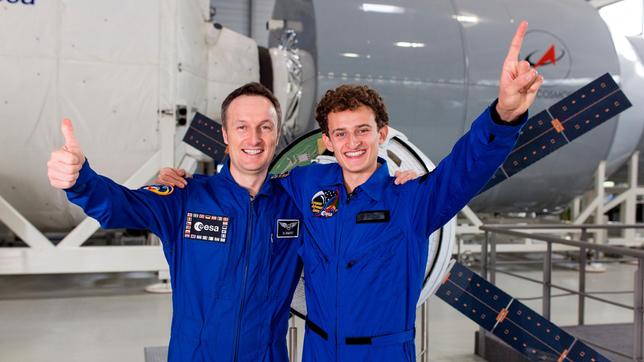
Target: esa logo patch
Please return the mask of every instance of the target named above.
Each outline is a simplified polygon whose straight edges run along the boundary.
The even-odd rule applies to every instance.
[[[149,185],[141,188],[142,190],[146,190],[151,192],[160,196],[166,196],[172,194],[174,190],[173,186],[159,185]]]
[[[311,200],[311,210],[315,216],[320,217],[324,217],[328,218],[332,216],[336,213],[338,209],[339,199],[339,193],[338,188],[334,190],[325,190],[319,191],[315,194]]]
[[[277,219],[277,238],[296,238],[299,236],[300,220],[296,219]]]
[[[228,217],[222,216],[208,215],[188,212],[186,216],[186,223],[184,233],[185,238],[200,240],[217,242],[222,243],[226,242],[229,219]]]

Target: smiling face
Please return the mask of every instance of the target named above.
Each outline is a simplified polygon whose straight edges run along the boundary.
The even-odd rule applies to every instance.
[[[276,110],[270,100],[263,96],[251,95],[243,95],[234,99],[227,108],[225,125],[223,135],[228,148],[230,159],[230,171],[233,176],[258,176],[264,178],[274,155],[279,135]]]
[[[353,110],[347,110],[328,113],[328,134],[323,134],[322,138],[328,150],[334,153],[337,160],[342,168],[345,179],[359,180],[359,184],[365,182],[376,170],[378,166],[377,160],[379,145],[383,143],[389,130],[386,125],[379,129],[372,109],[363,105]]]

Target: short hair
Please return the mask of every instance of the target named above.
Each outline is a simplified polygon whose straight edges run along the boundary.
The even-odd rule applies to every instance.
[[[222,126],[226,128],[226,114],[229,106],[232,101],[241,96],[261,96],[267,98],[272,104],[275,109],[277,118],[276,120],[277,124],[278,132],[281,126],[281,110],[279,102],[270,90],[262,84],[255,82],[251,82],[245,84],[231,92],[224,100],[221,106],[221,112]]]
[[[374,113],[378,129],[380,129],[389,123],[389,119],[387,110],[383,100],[377,91],[364,85],[342,85],[332,90],[328,90],[318,104],[315,113],[316,120],[322,132],[328,135],[328,114],[335,112],[341,112],[347,110],[354,110],[362,106],[369,107]]]

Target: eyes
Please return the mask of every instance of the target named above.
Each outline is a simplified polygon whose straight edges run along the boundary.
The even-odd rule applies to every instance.
[[[355,132],[356,137],[363,137],[371,135],[372,131],[372,128],[367,126],[366,126],[358,128]],[[332,137],[337,140],[342,140],[346,138],[348,136],[349,132],[345,130],[336,130],[332,132]]]
[[[342,138],[346,137],[346,132],[342,131],[334,131],[333,134],[334,138],[338,139],[342,139]]]
[[[274,130],[274,126],[270,123],[266,122],[268,123],[264,123],[259,126],[259,130],[264,133],[269,133],[273,131]],[[252,128],[246,124],[242,124],[235,125],[235,129],[239,132],[247,132]]]

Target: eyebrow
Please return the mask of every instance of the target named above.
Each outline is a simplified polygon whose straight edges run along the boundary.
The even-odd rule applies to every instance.
[[[361,128],[365,127],[372,128],[372,126],[368,124],[362,124],[355,127],[356,128]],[[332,130],[331,131],[331,132],[342,131],[346,131],[346,128],[340,127],[342,128],[336,128]]]
[[[260,121],[259,125],[262,125],[266,123],[274,124],[275,122],[270,119],[267,119]],[[233,123],[249,123],[244,119],[239,119],[231,121]]]

